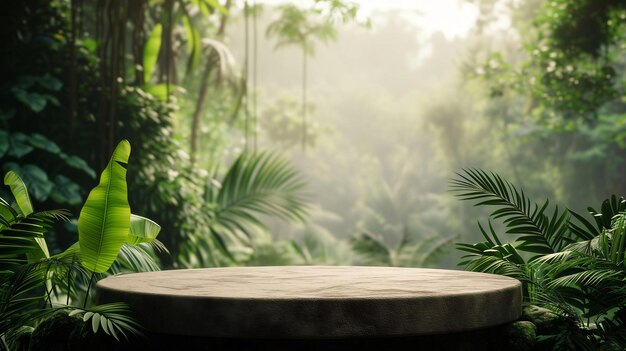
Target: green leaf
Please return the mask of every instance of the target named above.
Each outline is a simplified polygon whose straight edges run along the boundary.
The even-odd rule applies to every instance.
[[[67,155],[62,153],[59,156],[68,166],[76,169],[81,170],[93,178],[95,178],[96,174],[94,170],[81,158],[77,156],[73,155]]]
[[[102,328],[107,335],[109,334],[108,323],[108,322],[107,318],[103,315],[101,315],[100,319],[100,323]]]
[[[258,216],[263,215],[274,216],[285,220],[302,221],[307,211],[302,190],[305,185],[295,170],[284,160],[274,155],[266,153],[251,154],[243,153],[235,162],[224,177],[221,188],[214,199],[207,199],[207,201],[215,203],[214,222],[211,227],[214,231],[236,236],[241,233],[250,238],[257,229],[264,226]]]
[[[92,318],[92,329],[94,333],[97,333],[99,327],[101,315],[99,313],[95,313]]]
[[[31,192],[34,198],[39,201],[43,201],[47,200],[48,196],[54,185],[49,179],[45,171],[39,167],[31,164],[26,164],[22,169],[22,175]]]
[[[90,312],[86,312],[83,316],[83,321],[85,322],[91,318],[94,314],[94,312],[88,311]]]
[[[45,96],[41,94],[37,93],[29,93],[24,89],[18,86],[14,86],[11,90],[16,99],[31,109],[32,111],[37,113],[42,111],[47,105],[47,100]]]
[[[365,263],[373,265],[378,265],[393,266],[394,264],[391,250],[387,247],[380,236],[375,236],[369,233],[363,232],[356,235],[350,238],[350,243],[354,251],[363,259]]]
[[[31,200],[26,186],[22,179],[13,171],[8,171],[4,179],[4,184],[10,187],[12,193],[24,217],[31,215],[34,212]],[[35,237],[34,239],[38,246],[39,250],[27,252],[29,262],[37,261],[42,258],[48,258],[50,257],[48,248],[44,238],[40,237]]]
[[[90,193],[81,211],[78,221],[79,241],[81,249],[81,263],[88,270],[99,273],[107,271],[116,258],[120,249],[128,237],[130,226],[130,209],[127,196],[126,169],[130,153],[130,143],[126,140],[122,140],[115,149],[108,165],[101,175],[100,182]]]
[[[6,173],[4,180],[4,184],[10,187],[12,193],[23,215],[27,216],[34,212],[30,197],[26,186],[22,179],[13,171],[10,171]]]
[[[0,197],[0,231],[5,227],[10,225],[10,223],[15,221],[15,220],[19,214],[17,212],[7,201]]]
[[[130,223],[130,228],[128,237],[126,241],[129,244],[136,245],[142,243],[150,242],[156,238],[161,229],[160,225],[153,221],[147,218],[137,215],[131,214]]]
[[[40,77],[36,77],[36,82],[42,87],[48,90],[54,91],[58,91],[62,88],[62,84],[60,80],[48,74],[44,74],[46,75]]]
[[[29,142],[29,138],[25,134],[17,132],[19,133],[13,133],[10,137],[10,141],[9,156],[14,156],[12,157],[20,158],[30,153],[33,149]]]
[[[461,200],[482,200],[475,206],[492,206],[496,208],[490,216],[495,219],[501,219],[506,226],[508,234],[524,234],[516,239],[522,244],[517,248],[533,253],[550,253],[557,252],[570,243],[563,238],[567,234],[569,223],[568,214],[559,211],[558,206],[553,209],[551,218],[547,215],[548,201],[545,201],[542,205],[532,204],[530,200],[525,194],[523,190],[516,189],[513,185],[496,174],[483,171],[479,169],[466,169],[461,173],[457,174],[458,178],[451,180],[451,188]]]
[[[76,310],[73,310],[67,315],[71,317],[84,312],[85,311],[78,309],[74,309]]]
[[[79,185],[68,178],[62,175],[57,175],[54,181],[55,185],[50,194],[50,198],[54,201],[61,204],[79,205],[83,199],[80,192],[81,189]]]
[[[99,325],[101,325],[106,334],[111,335],[119,341],[119,336],[117,335],[116,328],[123,336],[127,337],[126,333],[134,334],[140,336],[142,335],[141,331],[141,327],[138,323],[132,316],[128,306],[122,303],[110,303],[91,307],[88,311],[80,310],[85,313],[82,320],[86,322],[92,317],[92,328],[95,332],[99,329]]]
[[[161,45],[162,28],[162,24],[156,24],[153,29],[144,48],[143,59],[144,82],[149,82],[150,79],[156,66]]]
[[[61,152],[60,147],[54,142],[42,135],[37,133],[33,133],[28,137],[28,141],[31,145],[35,147],[46,151],[50,153],[57,154]]]
[[[13,171],[20,175],[30,191],[30,193],[37,201],[45,201],[48,197],[54,185],[48,178],[47,174],[42,169],[35,165],[28,164],[23,167],[21,167],[15,163],[11,162],[3,166],[4,169]]]
[[[88,51],[92,53],[95,53],[96,50],[98,45],[97,41],[91,38],[86,38],[82,40],[83,47],[84,46],[87,50]]]

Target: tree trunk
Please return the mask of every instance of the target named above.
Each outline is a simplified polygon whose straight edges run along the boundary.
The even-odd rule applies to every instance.
[[[307,62],[306,43],[303,47],[302,68],[302,151],[304,152],[306,151],[307,137],[307,107],[306,109],[307,101]]]
[[[199,138],[200,120],[202,112],[203,112],[207,93],[209,86],[209,79],[212,71],[215,66],[215,62],[211,58],[215,55],[209,55],[200,86],[196,107],[193,114],[191,130],[191,141],[190,154],[191,162],[193,165],[196,161],[199,148]],[[227,22],[228,16],[223,14],[221,17],[219,28],[217,34],[218,41],[219,40],[223,39]],[[231,4],[231,0],[227,0],[224,7],[229,11]]]
[[[191,131],[191,143],[190,158],[193,165],[196,161],[196,157],[199,147],[199,138],[200,120],[201,114],[204,109],[205,102],[209,84],[209,78],[211,71],[214,66],[213,60],[208,57],[206,66],[203,74],[198,97],[195,110],[193,115]]]

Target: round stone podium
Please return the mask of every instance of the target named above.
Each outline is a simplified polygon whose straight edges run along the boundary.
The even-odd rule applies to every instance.
[[[521,283],[515,279],[491,274],[433,269],[376,267],[283,266],[279,267],[241,267],[162,271],[114,276],[101,280],[97,285],[97,299],[98,303],[123,302],[128,304],[139,322],[154,335],[185,336],[197,340],[218,340],[220,345],[236,339],[245,344],[246,340],[280,341],[285,340],[307,340],[307,346],[318,339],[322,344],[334,341],[400,338],[436,339],[438,335],[479,335],[474,331],[489,330],[515,320],[521,315]]]

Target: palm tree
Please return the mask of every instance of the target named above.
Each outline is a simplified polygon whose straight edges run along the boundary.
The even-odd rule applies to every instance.
[[[358,5],[335,0],[316,0],[312,8],[301,8],[292,4],[279,5],[280,17],[269,25],[266,32],[267,37],[275,37],[277,41],[275,49],[287,46],[296,46],[302,50],[301,68],[302,72],[302,107],[301,111],[302,117],[302,149],[305,150],[307,142],[307,58],[315,54],[315,39],[325,43],[337,38],[336,24],[338,20],[344,23],[356,19]]]

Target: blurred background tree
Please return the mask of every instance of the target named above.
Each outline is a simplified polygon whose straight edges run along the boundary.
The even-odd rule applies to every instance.
[[[0,60],[0,154],[2,170],[18,171],[43,207],[68,207],[76,213],[116,141],[126,137],[134,147],[128,175],[133,209],[163,225],[161,239],[173,255],[162,258],[167,266],[321,263],[455,266],[457,254],[450,249],[452,240],[471,241],[479,237],[473,222],[482,211],[454,201],[447,192],[447,180],[463,166],[496,170],[535,197],[581,206],[623,191],[625,166],[624,35],[625,8],[623,1],[543,0],[479,0],[420,4],[421,15],[390,3],[375,10],[371,3],[333,0],[303,2],[211,0],[122,1],[32,0],[4,5],[6,24],[0,32],[5,54]],[[51,248],[72,243],[72,223],[56,228]],[[261,171],[278,182],[269,185],[256,178]]]

